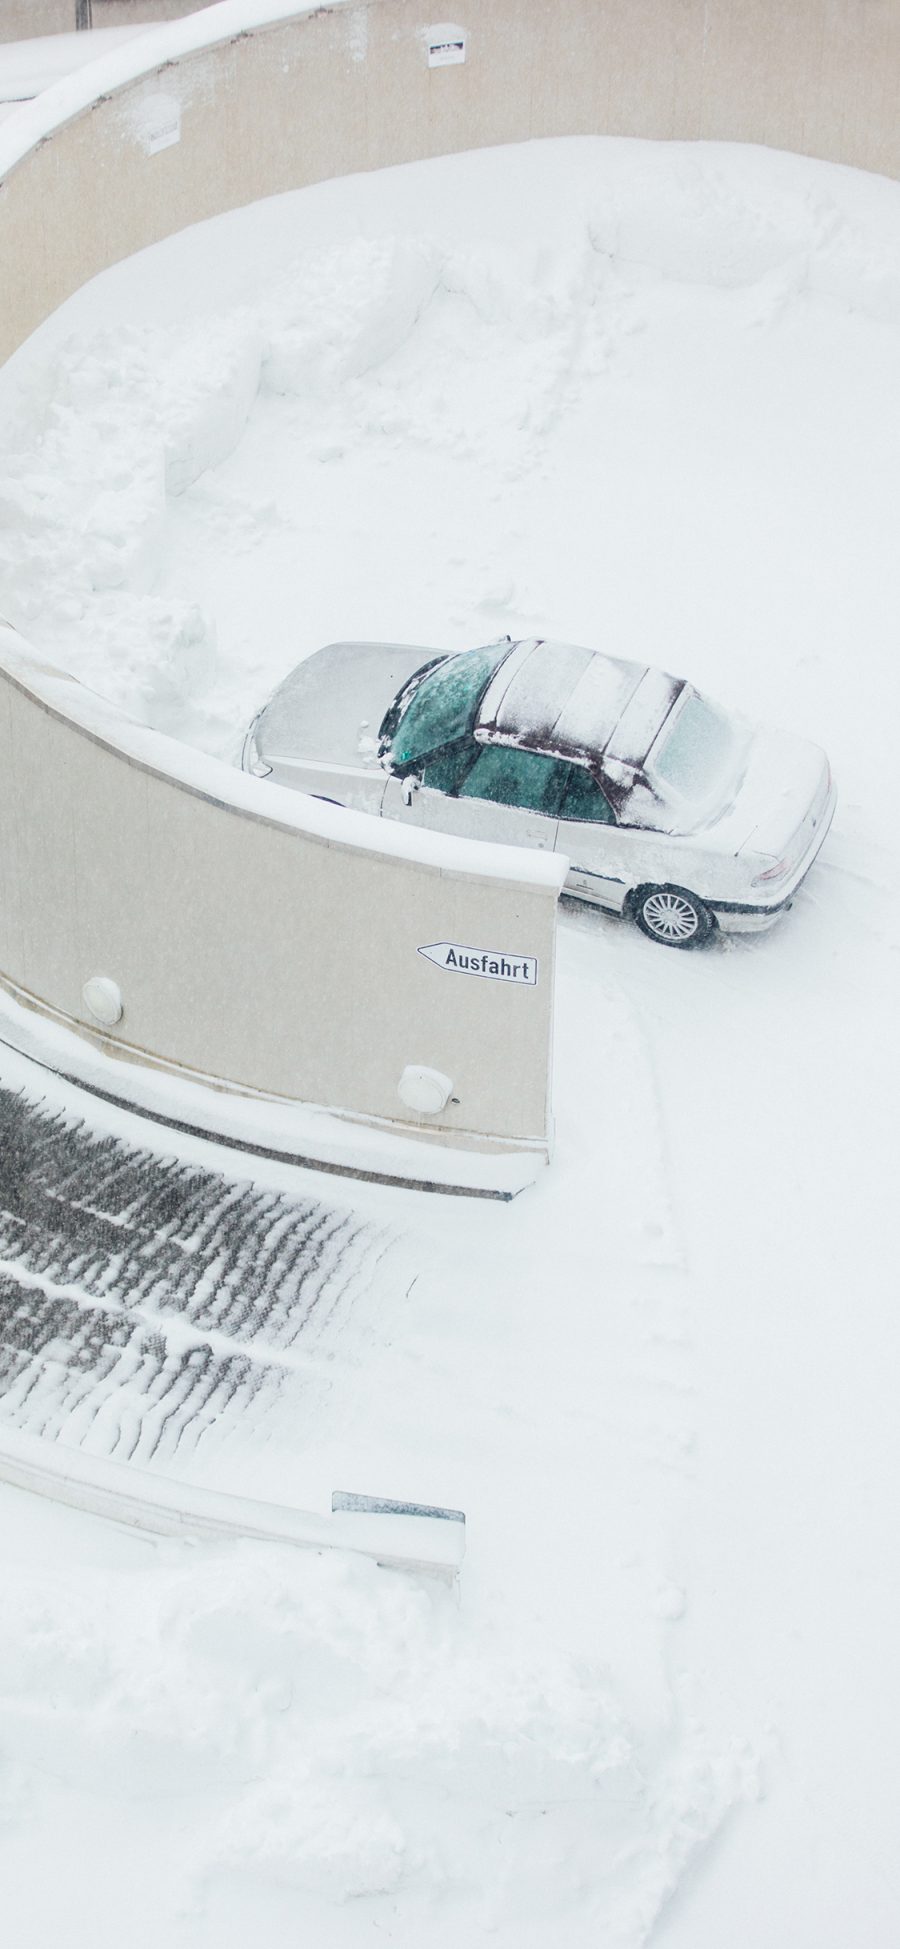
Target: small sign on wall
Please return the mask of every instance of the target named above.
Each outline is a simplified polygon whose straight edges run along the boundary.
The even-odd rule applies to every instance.
[[[451,23],[439,23],[424,30],[428,57],[428,66],[432,68],[464,63],[466,58],[466,47],[467,37],[466,30]]]
[[[149,156],[180,142],[181,136],[181,102],[175,97],[161,91],[144,97],[134,105],[132,113],[132,124],[140,145]]]
[[[538,960],[534,957],[517,955],[510,951],[484,950],[450,942],[439,942],[418,947],[417,952],[443,970],[520,985],[536,986],[538,979]]]

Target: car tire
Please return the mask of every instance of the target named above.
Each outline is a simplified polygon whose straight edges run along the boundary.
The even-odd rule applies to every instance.
[[[686,889],[673,885],[639,887],[631,897],[630,908],[636,924],[648,938],[660,944],[689,951],[706,945],[715,933],[717,925],[715,917],[698,897]]]

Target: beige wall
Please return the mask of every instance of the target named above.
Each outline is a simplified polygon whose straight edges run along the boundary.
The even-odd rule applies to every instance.
[[[420,0],[348,0],[195,53],[102,99],[10,170],[0,193],[0,251],[4,272],[0,360],[82,281],[128,252],[203,217],[272,193],[337,174],[483,145],[540,136],[591,133],[758,142],[899,175],[900,5],[894,0],[579,0],[480,0],[451,9],[470,34],[466,64],[429,70],[421,34],[432,13]],[[162,91],[181,103],[182,137],[176,145],[148,155],[138,124],[141,101]],[[222,31],[218,10],[212,11],[209,32]]]
[[[120,725],[110,709],[93,729],[90,695],[28,667],[25,647],[12,631],[0,630],[0,964],[6,987],[40,1003],[111,1053],[148,1055],[168,1066],[266,1093],[391,1122],[411,1121],[397,1093],[404,1066],[423,1063],[450,1076],[458,1102],[420,1125],[459,1140],[466,1133],[506,1144],[546,1138],[556,899],[552,864],[543,883],[521,883],[522,854],[508,850],[509,877],[479,875],[480,847],[464,848],[459,870],[448,870],[430,834],[413,836],[410,857],[382,855],[374,821],[322,809],[334,838],[306,831],[302,797],[252,780],[197,754],[195,786],[179,780],[179,749],[147,729]],[[418,947],[444,941],[538,957],[539,985],[531,988],[446,972],[418,953]],[[124,1016],[108,1037],[92,1027],[81,988],[95,974],[114,979],[124,995]],[[373,843],[371,851],[341,838],[348,820]]]

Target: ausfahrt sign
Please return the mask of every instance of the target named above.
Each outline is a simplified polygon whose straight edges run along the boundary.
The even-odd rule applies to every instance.
[[[536,986],[538,981],[538,958],[497,950],[482,950],[454,943],[443,942],[419,947],[417,952],[444,970],[522,985]]]

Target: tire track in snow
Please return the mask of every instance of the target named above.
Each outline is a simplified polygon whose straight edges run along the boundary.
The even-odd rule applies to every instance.
[[[124,1459],[166,1463],[201,1440],[256,1423],[271,1408],[286,1379],[305,1363],[291,1352],[302,1334],[306,1351],[374,1279],[392,1237],[350,1209],[241,1182],[170,1155],[162,1157],[0,1087],[0,1415],[14,1425]]]

